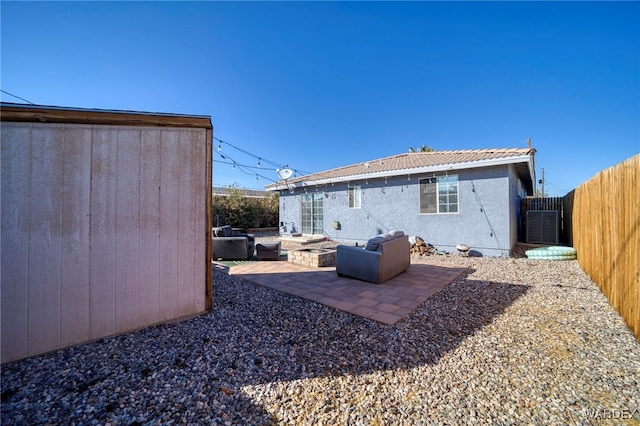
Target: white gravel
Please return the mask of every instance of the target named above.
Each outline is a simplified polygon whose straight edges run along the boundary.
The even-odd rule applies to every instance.
[[[466,258],[442,255],[429,260],[469,266],[469,271],[391,327],[214,272],[214,306],[210,313],[179,323],[163,325],[73,348],[2,365],[2,424],[229,424],[347,424],[360,425],[473,424],[625,424],[640,422],[640,344],[575,261],[551,262],[516,259]]]

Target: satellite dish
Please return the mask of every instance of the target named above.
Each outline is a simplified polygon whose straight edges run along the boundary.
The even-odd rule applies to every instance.
[[[276,170],[281,180],[286,180],[292,176],[293,175],[293,171],[292,170],[288,168],[283,168],[285,169],[278,169]]]

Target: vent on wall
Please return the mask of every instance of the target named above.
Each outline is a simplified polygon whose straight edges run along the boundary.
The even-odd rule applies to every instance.
[[[526,212],[526,243],[549,244],[558,244],[559,240],[559,232],[558,211],[544,210],[531,210]]]

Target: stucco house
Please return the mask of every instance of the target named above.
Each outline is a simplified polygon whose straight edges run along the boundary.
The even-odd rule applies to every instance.
[[[323,235],[339,242],[350,243],[364,243],[374,235],[395,229],[420,237],[441,250],[456,252],[455,246],[462,243],[484,256],[508,256],[518,239],[520,199],[534,194],[536,180],[534,162],[535,148],[503,148],[496,149],[460,150],[404,153],[385,158],[377,159],[278,182],[267,186],[266,191],[279,191],[281,232],[285,235],[295,231],[311,235]]]

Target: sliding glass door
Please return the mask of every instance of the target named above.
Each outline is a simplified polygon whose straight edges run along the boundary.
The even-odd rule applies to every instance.
[[[304,194],[302,197],[302,207],[301,230],[303,234],[316,234],[323,235],[323,194]]]

